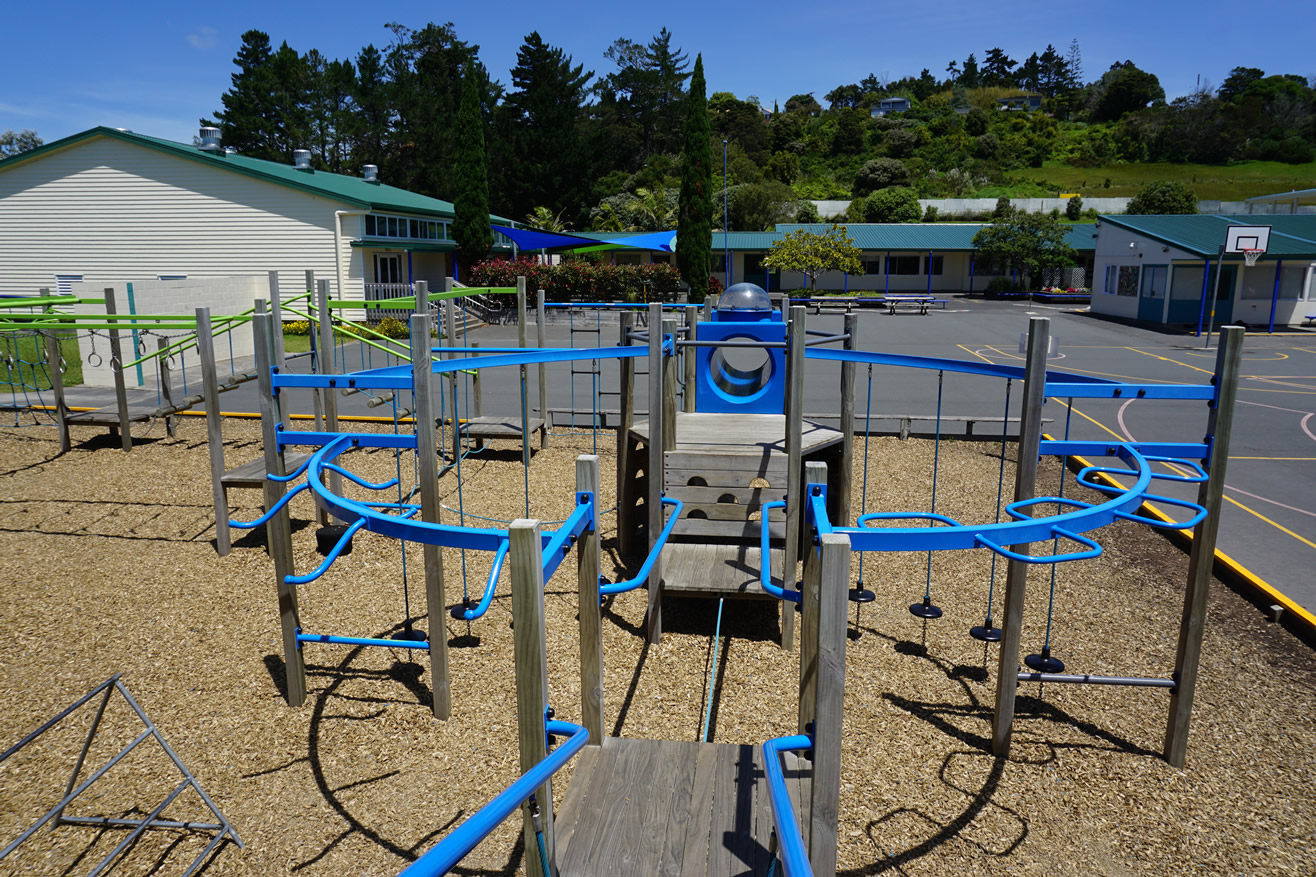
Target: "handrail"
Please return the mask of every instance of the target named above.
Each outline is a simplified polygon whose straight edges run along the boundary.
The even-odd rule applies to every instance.
[[[770,529],[769,512],[775,508],[783,508],[787,505],[784,500],[764,503],[760,507],[761,524],[760,541],[760,585],[766,592],[779,599],[797,603],[801,603],[801,592],[797,590],[788,590],[783,586],[777,586],[771,580],[770,537]]]
[[[979,534],[975,539],[986,548],[1006,558],[1029,564],[1049,564],[1094,558],[1104,553],[1102,546],[1089,538],[1054,525],[1051,530],[1055,537],[1062,538],[1087,546],[1090,550],[1063,554],[1037,555],[1028,555],[1013,551]]]
[[[814,742],[809,735],[792,735],[768,740],[763,745],[765,768],[774,823],[779,845],[779,851],[785,877],[810,877],[813,873],[784,777],[779,754],[788,751],[812,750]]]
[[[244,522],[230,519],[229,526],[240,529],[253,529],[267,523],[275,515],[295,496],[311,486],[308,481],[287,492],[268,510],[254,521]]]
[[[298,575],[287,575],[283,578],[286,584],[304,584],[314,581],[323,575],[340,555],[357,531],[363,528],[366,522],[364,519],[360,519],[349,526],[325,557],[321,564],[309,573]]]
[[[444,874],[453,868],[542,785],[576,755],[588,743],[589,733],[583,726],[559,720],[547,720],[545,726],[547,735],[569,735],[567,739],[507,788],[478,810],[429,851],[401,872],[404,877],[427,877]]]
[[[453,607],[451,614],[457,620],[473,621],[483,616],[491,604],[497,581],[510,546],[510,540],[502,540],[495,554],[491,570],[487,579],[486,586],[475,608],[468,608],[461,605]]]
[[[581,533],[593,528],[595,520],[595,507],[592,494],[588,492],[577,492],[577,505],[571,514],[557,530],[542,535],[549,537],[544,543],[541,556],[543,564],[543,579],[545,586],[560,566],[571,546]]]
[[[680,500],[664,497],[661,501],[663,505],[674,505],[675,510],[668,519],[656,542],[650,551],[637,575],[631,579],[613,583],[601,583],[599,587],[600,596],[606,596],[626,592],[637,588],[647,580],[654,564],[661,553],[683,509],[683,504]]]

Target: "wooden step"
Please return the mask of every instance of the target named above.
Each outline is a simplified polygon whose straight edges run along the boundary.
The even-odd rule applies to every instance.
[[[707,595],[757,597],[776,599],[762,590],[760,582],[760,549],[752,546],[687,542],[670,542],[663,548],[662,559],[663,588],[668,593],[694,593]],[[773,582],[780,586],[784,561],[784,550],[770,549]]]

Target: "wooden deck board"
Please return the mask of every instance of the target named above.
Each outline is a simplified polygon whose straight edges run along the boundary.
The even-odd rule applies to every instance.
[[[247,462],[225,472],[221,479],[221,483],[226,487],[237,487],[258,488],[262,487],[266,479],[266,462],[262,457]],[[312,454],[301,452],[285,453],[285,469],[289,472],[293,471],[309,458]]]
[[[117,407],[110,406],[87,411],[70,413],[65,418],[67,423],[75,425],[87,425],[117,427],[120,423]],[[128,416],[129,422],[136,423],[147,421],[151,419],[156,409],[155,405],[142,405],[129,403],[128,408]]]
[[[663,586],[667,592],[769,597],[762,589],[759,581],[760,561],[760,549],[756,547],[718,544],[670,542],[664,549],[662,554]],[[773,581],[780,585],[785,553],[779,548],[770,550]]]
[[[678,412],[676,416],[676,451],[700,451],[731,452],[756,448],[785,454],[785,417],[780,414],[731,414]],[[841,442],[841,432],[818,423],[807,421],[803,424],[802,449],[805,454]],[[647,444],[649,435],[648,418],[635,422],[631,429],[632,436]]]
[[[642,874],[739,875],[763,873],[771,829],[771,814],[760,746],[607,738],[597,756],[579,762],[570,785],[584,784],[583,792],[569,788],[558,819],[559,865],[561,875]],[[787,756],[788,782],[794,798],[809,786]]]
[[[467,419],[461,426],[461,433],[474,438],[499,439],[519,439],[523,435],[520,416],[482,416]],[[530,418],[528,422],[529,433],[537,433],[546,427],[542,418]]]

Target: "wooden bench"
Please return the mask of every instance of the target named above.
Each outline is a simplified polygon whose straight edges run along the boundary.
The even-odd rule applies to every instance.
[[[502,439],[521,440],[523,435],[521,419],[517,417],[478,416],[467,419],[460,427],[460,432],[475,440],[476,449],[484,448],[485,440]],[[527,425],[530,434],[538,433],[541,449],[547,446],[547,430],[545,420],[541,418],[529,418]]]

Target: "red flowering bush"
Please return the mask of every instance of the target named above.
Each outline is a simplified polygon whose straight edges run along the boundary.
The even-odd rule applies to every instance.
[[[545,290],[547,302],[629,302],[674,301],[680,285],[679,272],[669,264],[618,265],[574,260],[555,265],[544,265],[532,258],[521,258],[514,262],[506,259],[487,260],[474,265],[467,281],[470,286],[515,287],[517,277],[525,276],[531,301],[539,288]]]

